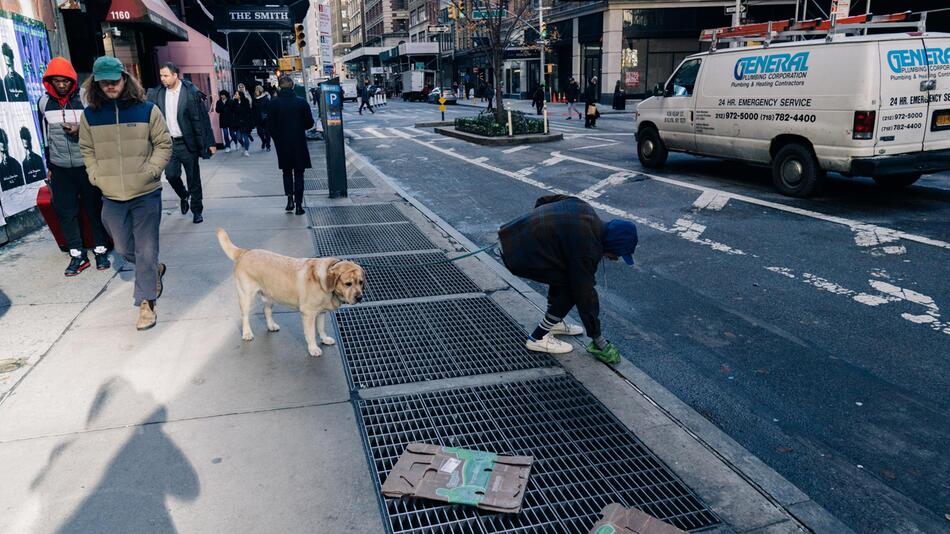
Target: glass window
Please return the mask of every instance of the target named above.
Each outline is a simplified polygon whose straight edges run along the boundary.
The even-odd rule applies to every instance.
[[[692,96],[700,67],[701,60],[695,59],[683,63],[677,71],[667,88],[668,90],[672,89],[673,96]]]

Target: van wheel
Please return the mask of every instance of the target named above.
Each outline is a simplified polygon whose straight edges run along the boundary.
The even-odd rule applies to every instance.
[[[638,157],[641,164],[645,167],[653,169],[662,167],[666,162],[668,155],[668,150],[655,127],[646,127],[638,133]]]
[[[919,180],[922,175],[921,173],[910,173],[908,174],[890,175],[873,177],[874,181],[883,188],[890,190],[898,190],[909,186]]]
[[[784,195],[801,198],[805,198],[814,194],[823,181],[825,175],[812,152],[808,147],[795,143],[791,143],[781,148],[773,159],[772,165],[773,183],[777,190]]]

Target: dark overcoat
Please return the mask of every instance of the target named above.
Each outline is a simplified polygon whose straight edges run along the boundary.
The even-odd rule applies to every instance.
[[[268,108],[267,128],[272,137],[277,154],[280,170],[312,168],[305,132],[314,127],[314,121],[309,104],[303,99],[295,95],[292,89],[284,88],[279,91],[277,98],[272,99]]]

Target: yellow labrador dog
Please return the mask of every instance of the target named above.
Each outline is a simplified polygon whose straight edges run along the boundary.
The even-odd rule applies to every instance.
[[[310,356],[319,356],[323,353],[316,343],[315,326],[321,342],[326,345],[335,345],[335,340],[327,335],[325,328],[325,312],[336,310],[344,303],[355,304],[362,300],[365,281],[365,274],[362,268],[354,262],[332,258],[292,258],[261,249],[242,249],[232,243],[226,231],[218,227],[216,233],[221,247],[229,258],[235,262],[234,271],[242,317],[242,338],[247,341],[253,340],[249,319],[251,306],[255,296],[260,292],[268,331],[277,332],[280,326],[274,322],[272,315],[273,302],[300,310]]]

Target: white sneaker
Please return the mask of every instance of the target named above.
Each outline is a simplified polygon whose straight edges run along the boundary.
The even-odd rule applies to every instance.
[[[536,352],[542,352],[552,354],[563,354],[572,352],[573,348],[571,344],[556,339],[550,332],[540,340],[527,339],[525,347],[529,350]]]
[[[243,154],[245,157],[249,157],[250,155],[248,150],[244,150]]]
[[[577,325],[571,324],[561,321],[553,326],[549,334],[558,335],[576,336],[583,334],[583,328]]]
[[[229,145],[228,147],[226,147],[225,151],[226,153],[230,153],[231,151],[231,149]]]

